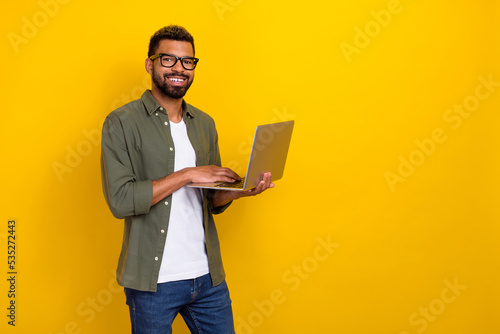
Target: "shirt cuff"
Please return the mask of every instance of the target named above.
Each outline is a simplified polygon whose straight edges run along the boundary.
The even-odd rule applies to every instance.
[[[207,196],[209,209],[211,213],[216,215],[222,213],[231,205],[232,201],[224,205],[216,207],[213,207],[212,202],[213,195],[214,195],[217,190],[209,189],[205,189],[206,192],[207,190]]]
[[[153,194],[152,180],[146,180],[144,181],[137,181],[133,183],[134,189],[134,214],[136,215],[145,214],[149,212],[151,206],[151,202]]]

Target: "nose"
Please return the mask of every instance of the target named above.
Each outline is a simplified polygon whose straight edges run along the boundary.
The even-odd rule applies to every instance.
[[[172,70],[176,72],[184,72],[184,69],[181,63],[181,59],[177,60],[176,64],[172,67]]]

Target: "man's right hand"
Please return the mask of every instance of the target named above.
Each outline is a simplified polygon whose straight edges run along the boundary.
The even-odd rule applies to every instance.
[[[216,182],[218,181],[227,182],[231,182],[240,181],[241,177],[229,168],[224,167],[220,167],[213,165],[208,165],[206,166],[202,166],[187,168],[187,172],[191,181],[191,182],[202,183]]]
[[[235,172],[228,168],[220,167],[213,165],[208,166],[190,167],[170,174],[157,180],[152,181],[153,193],[151,201],[151,205],[154,205],[167,196],[189,183],[194,182],[200,182],[204,183],[221,181],[224,182],[231,182],[240,181],[241,179]]]

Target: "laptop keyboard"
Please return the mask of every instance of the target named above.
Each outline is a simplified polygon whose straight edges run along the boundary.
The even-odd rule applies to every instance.
[[[242,189],[244,185],[245,179],[246,178],[242,178],[241,181],[237,181],[232,183],[230,182],[223,182],[219,184],[216,185],[216,187],[233,188],[237,189],[240,188]]]

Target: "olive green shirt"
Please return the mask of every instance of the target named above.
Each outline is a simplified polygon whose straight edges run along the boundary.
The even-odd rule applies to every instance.
[[[104,122],[102,134],[101,169],[103,188],[106,201],[113,215],[119,219],[124,219],[124,229],[123,242],[117,270],[117,279],[119,284],[125,287],[145,291],[156,291],[158,278],[166,240],[172,203],[172,194],[151,207],[152,192],[152,182],[174,172],[174,161],[175,149],[170,130],[170,122],[166,112],[152,95],[150,90],[146,90],[140,99],[131,102],[111,112]],[[187,133],[196,155],[196,165],[221,165],[218,143],[218,137],[213,119],[207,114],[183,101],[184,119],[187,129]],[[214,287],[219,284],[226,278],[221,257],[219,242],[213,215],[223,212],[230,203],[221,207],[213,208],[211,200],[214,192],[203,189],[203,220],[210,273]]]

